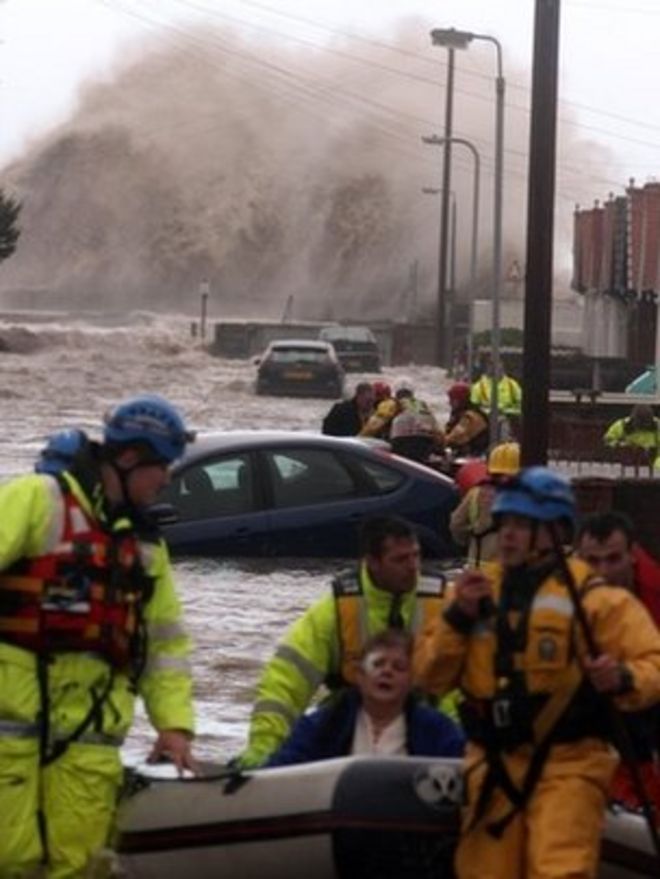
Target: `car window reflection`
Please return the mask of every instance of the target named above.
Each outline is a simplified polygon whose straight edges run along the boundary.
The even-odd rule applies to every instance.
[[[365,459],[358,462],[361,469],[366,472],[371,493],[376,494],[385,494],[396,490],[401,484],[405,478],[402,473],[389,467]]]
[[[234,455],[192,466],[174,478],[163,494],[164,501],[173,504],[178,511],[181,520],[187,520],[211,518],[248,513],[254,509],[253,475],[248,455]]]
[[[357,496],[358,491],[352,476],[344,465],[333,453],[322,450],[302,449],[298,450],[279,450],[265,453],[273,490],[273,505],[278,508],[306,505]]]

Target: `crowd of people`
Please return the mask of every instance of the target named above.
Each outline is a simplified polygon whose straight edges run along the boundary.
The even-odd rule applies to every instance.
[[[489,420],[492,380],[489,374],[485,373],[471,385],[467,382],[457,381],[450,386],[447,393],[449,416],[445,424],[441,425],[428,402],[419,398],[410,382],[402,381],[393,389],[385,382],[379,381],[372,383],[362,381],[357,384],[351,398],[334,403],[322,421],[322,433],[336,436],[355,436],[386,440],[396,454],[424,463],[483,455],[489,447]],[[520,414],[521,390],[517,380],[503,373],[497,386],[499,409],[504,418]]]
[[[571,483],[546,467],[520,467],[520,449],[514,441],[496,445],[485,460],[487,421],[469,386],[458,382],[449,389],[450,419],[443,429],[409,385],[392,390],[362,382],[351,400],[333,406],[323,429],[396,440],[417,436],[409,427],[416,423],[435,448],[458,447],[474,458],[458,479],[464,495],[451,520],[452,533],[468,554],[464,570],[449,585],[434,569],[424,569],[415,528],[397,516],[371,517],[361,525],[359,558],[354,566],[337,574],[326,593],[290,624],[258,680],[245,749],[233,761],[242,771],[353,754],[463,756],[467,792],[456,858],[457,879],[592,879],[596,874],[603,814],[610,798],[636,809],[650,801],[660,813],[660,565],[638,542],[627,518],[611,511],[579,522]],[[83,876],[89,859],[109,838],[122,775],[119,748],[131,724],[136,696],[143,698],[156,737],[151,759],[170,758],[179,771],[199,771],[191,748],[194,732],[190,651],[166,547],[147,511],[168,479],[168,469],[194,439],[177,409],[158,395],[139,395],[120,404],[106,415],[100,443],[72,430],[48,445],[34,472],[0,485],[0,877],[70,879]],[[622,711],[633,752],[623,745],[614,719]],[[629,771],[632,757],[644,780],[642,791]],[[617,747],[628,761],[618,769]]]

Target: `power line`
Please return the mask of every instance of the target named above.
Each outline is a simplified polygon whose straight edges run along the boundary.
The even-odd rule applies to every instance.
[[[337,103],[340,95],[352,104],[366,105],[370,109],[404,118],[426,128],[431,124],[429,120],[388,107],[376,101],[338,87],[333,83],[324,82],[321,86],[312,84],[286,68],[223,45],[217,36],[209,43],[192,36],[189,30],[181,28],[168,21],[158,21],[137,12],[134,6],[128,8],[115,0],[96,0],[106,6],[137,19],[151,28],[165,28],[175,32],[188,43],[203,48],[206,52],[210,46],[220,51],[236,57],[252,66],[264,67],[279,76],[285,78],[287,86],[307,98],[326,100]],[[420,154],[416,150],[413,155],[408,149],[409,141],[407,136],[384,125],[382,120],[373,120],[368,121],[388,137],[397,141],[398,151],[419,160]],[[617,189],[621,182],[591,175],[585,175],[591,180]],[[564,164],[560,166],[565,173],[578,175],[583,180],[585,176],[583,169]],[[526,182],[526,174],[509,168],[506,176],[516,176]],[[509,148],[509,153],[526,160],[526,152]],[[561,197],[570,202],[575,203],[575,195],[560,193]],[[465,134],[477,142],[486,143],[482,138]],[[487,159],[484,163],[485,170],[491,171],[492,166]],[[263,86],[262,80],[250,81],[253,86]],[[205,63],[214,63],[205,53],[202,57]],[[272,90],[272,79],[267,82],[268,90]],[[470,170],[467,163],[461,166],[466,172]],[[318,116],[314,108],[305,110]],[[322,119],[327,124],[329,118],[323,114]],[[229,72],[223,67],[224,75]],[[416,134],[413,142],[417,142]]]

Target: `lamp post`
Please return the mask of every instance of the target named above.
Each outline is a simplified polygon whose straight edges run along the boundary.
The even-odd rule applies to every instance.
[[[451,237],[448,233],[445,248],[446,252],[445,265],[445,271],[446,275],[444,289],[446,293],[453,296],[455,284],[456,250],[457,249],[456,228],[457,209],[455,192],[451,189],[448,194],[448,199],[451,198],[451,220],[448,215],[447,230],[451,229]],[[441,195],[441,209],[440,232],[441,249],[442,251],[443,223],[444,187],[423,186],[420,191],[426,195]],[[450,332],[445,335],[451,335],[451,328],[453,324],[443,312],[443,320],[438,322],[438,338],[442,339],[442,336],[448,326]]]
[[[490,35],[461,31],[450,29],[435,29],[431,31],[432,43],[449,49],[450,53],[455,49],[466,49],[473,40],[481,40],[489,42],[495,46],[497,58],[494,190],[492,318],[491,338],[492,360],[492,374],[490,420],[490,438],[491,446],[497,444],[499,437],[499,404],[497,390],[501,367],[500,352],[500,310],[502,275],[502,201],[505,80],[503,76],[502,49],[499,40]]]
[[[477,274],[479,213],[480,189],[480,155],[473,143],[463,138],[453,136],[452,141],[469,149],[472,154],[474,161],[473,206],[470,270],[470,292],[468,302],[468,331],[467,364],[468,375],[472,380],[473,366],[474,301]],[[431,145],[443,145],[445,139],[434,135],[429,136],[422,136],[423,143]]]
[[[449,197],[451,181],[451,157],[454,75],[454,48],[449,45],[446,87],[445,111],[443,171],[441,195],[441,215],[438,276],[436,331],[436,365],[448,367],[451,362],[451,342],[448,317],[450,306],[447,279],[449,227]]]

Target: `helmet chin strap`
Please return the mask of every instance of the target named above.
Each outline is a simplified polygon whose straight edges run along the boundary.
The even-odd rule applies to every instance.
[[[122,496],[121,500],[116,504],[112,506],[114,513],[124,510],[130,514],[141,514],[142,510],[131,499],[128,481],[132,473],[142,467],[153,465],[154,460],[139,460],[134,464],[128,467],[122,467],[118,465],[116,459],[112,459],[107,462],[112,468],[117,477],[119,483]]]

